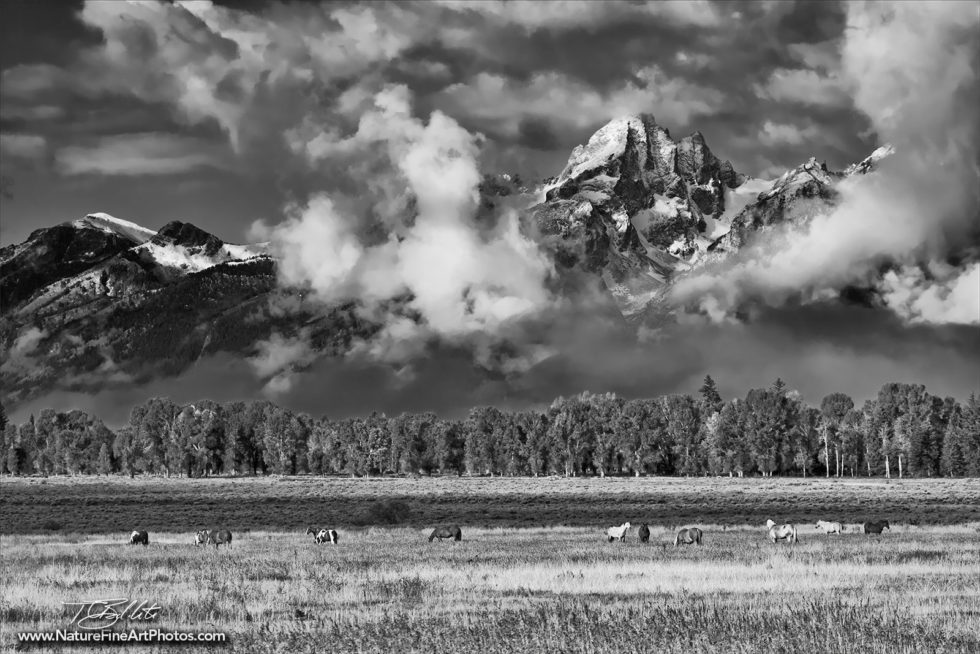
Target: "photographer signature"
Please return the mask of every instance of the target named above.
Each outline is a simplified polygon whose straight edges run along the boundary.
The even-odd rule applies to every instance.
[[[157,618],[162,608],[154,603],[143,601],[131,601],[127,598],[89,600],[78,602],[62,602],[67,606],[75,606],[80,607],[69,622],[78,628],[89,630],[101,629],[109,627],[124,619],[132,621],[151,621]]]

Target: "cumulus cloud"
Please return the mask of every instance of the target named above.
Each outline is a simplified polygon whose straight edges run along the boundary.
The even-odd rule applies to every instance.
[[[908,267],[886,273],[883,282],[884,297],[886,304],[904,318],[912,322],[971,324],[980,324],[980,263],[975,263],[962,270],[951,269],[947,266],[931,266],[939,277],[931,279],[919,267]]]
[[[961,247],[978,210],[977,127],[974,113],[978,97],[976,60],[978,16],[975,7],[959,4],[912,3],[848,5],[848,27],[842,48],[842,74],[857,107],[869,117],[881,140],[894,144],[897,154],[884,160],[878,173],[851,176],[839,185],[841,197],[834,209],[802,225],[786,226],[767,235],[766,242],[745,250],[733,265],[684,280],[675,288],[675,298],[683,302],[693,301],[726,315],[751,297],[778,304],[791,297],[824,297],[826,292],[846,285],[875,283],[880,267],[890,262],[909,264],[940,259]],[[912,291],[914,297],[931,298],[932,290]]]
[[[819,135],[819,130],[811,124],[801,128],[792,124],[776,123],[766,119],[759,134],[759,141],[767,145],[787,144],[798,145],[805,143],[812,143]]]
[[[758,84],[753,87],[758,98],[782,101],[786,101],[810,105],[820,105],[832,107],[846,106],[850,101],[844,82],[835,74],[823,74],[811,69],[797,69],[781,68],[773,71],[765,84]]]
[[[189,172],[201,168],[227,168],[233,165],[222,148],[196,138],[159,133],[145,133],[120,135],[104,137],[89,145],[74,145],[61,148],[55,152],[55,161],[61,172],[66,175],[98,174],[127,176],[140,175],[163,175]]]
[[[357,299],[371,311],[383,311],[382,303],[404,297],[404,311],[417,317],[415,331],[418,336],[434,335],[453,340],[479,335],[492,336],[511,322],[533,314],[552,300],[545,283],[551,271],[550,263],[520,231],[516,212],[506,212],[492,224],[476,223],[480,175],[477,165],[478,139],[441,112],[434,112],[426,123],[412,116],[409,91],[403,86],[388,86],[376,95],[373,108],[361,118],[356,134],[342,138],[327,138],[305,153],[311,160],[381,151],[386,165],[374,170],[386,183],[372,178],[364,191],[375,200],[368,205],[320,193],[277,226],[255,225],[255,236],[270,240],[283,262],[280,273],[285,284],[306,286],[325,304]],[[413,328],[402,318],[388,326],[380,342],[408,339]],[[384,237],[373,237],[360,210],[378,215],[386,226]]]
[[[669,76],[659,66],[653,65],[635,70],[634,78],[604,93],[585,83],[558,72],[537,73],[526,82],[490,73],[479,73],[467,83],[461,83],[445,88],[439,103],[449,111],[462,113],[481,126],[503,135],[517,136],[522,116],[563,124],[564,129],[580,129],[605,122],[616,116],[652,111],[663,124],[686,126],[698,117],[716,111],[725,98],[720,91]]]

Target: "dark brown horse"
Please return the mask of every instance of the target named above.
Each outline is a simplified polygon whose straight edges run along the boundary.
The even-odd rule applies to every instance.
[[[675,547],[684,544],[688,545],[693,544],[701,545],[703,535],[701,529],[694,527],[680,529],[675,538]]]
[[[638,537],[640,542],[645,543],[649,541],[650,533],[649,527],[646,523],[642,523],[638,530]]]
[[[455,541],[461,541],[462,537],[462,533],[460,527],[456,525],[451,525],[449,526],[440,526],[435,528],[431,533],[428,539],[430,543],[437,538],[441,540],[450,538]]]
[[[884,528],[890,530],[890,526],[887,520],[883,520],[876,522],[865,522],[863,525],[864,534],[881,534]]]
[[[208,537],[207,544],[213,544],[216,549],[222,544],[230,546],[232,542],[232,535],[230,531],[226,530],[213,530],[208,532],[207,539]]]
[[[148,546],[148,534],[146,531],[134,530],[131,535],[129,543],[132,544],[140,544],[144,546]]]

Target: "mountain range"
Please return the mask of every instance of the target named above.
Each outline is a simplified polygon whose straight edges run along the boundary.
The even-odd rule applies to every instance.
[[[316,357],[344,353],[355,338],[369,338],[380,326],[360,317],[353,302],[324,309],[307,299],[302,288],[286,288],[277,282],[277,263],[269,244],[234,245],[189,223],[173,221],[156,230],[102,213],[36,230],[22,243],[0,248],[0,342],[3,403],[9,406],[55,389],[86,390],[178,374],[199,359],[221,351],[253,357],[258,343],[274,335],[303,333]],[[587,286],[611,298],[627,323],[651,325],[670,318],[666,292],[674,281],[703,267],[724,262],[777,223],[802,222],[834,205],[838,183],[847,176],[868,173],[892,151],[886,145],[844,171],[832,171],[813,158],[772,181],[748,177],[714,154],[698,131],[677,141],[648,114],[613,119],[573,151],[560,175],[530,188],[513,175],[488,175],[479,188],[485,210],[504,202],[520,208],[525,232],[553,259],[561,292],[573,294]]]

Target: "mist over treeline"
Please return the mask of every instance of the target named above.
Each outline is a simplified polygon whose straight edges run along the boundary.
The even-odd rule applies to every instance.
[[[268,401],[219,403],[209,400],[183,405],[157,397],[133,408],[128,423],[113,432],[99,418],[78,410],[62,412],[47,409],[17,426],[0,411],[0,472],[16,475],[105,474],[186,476],[283,474],[348,475],[428,474],[514,476],[563,475],[791,475],[980,476],[980,402],[974,393],[965,403],[929,394],[923,385],[888,383],[860,408],[844,393],[830,393],[816,408],[808,405],[779,378],[768,388],[751,389],[745,397],[723,401],[712,378],[708,375],[698,393],[626,400],[611,393],[559,397],[545,410],[506,411],[490,406],[473,407],[464,420],[443,419],[432,413],[404,413],[392,418],[380,413],[338,420],[290,411]]]

